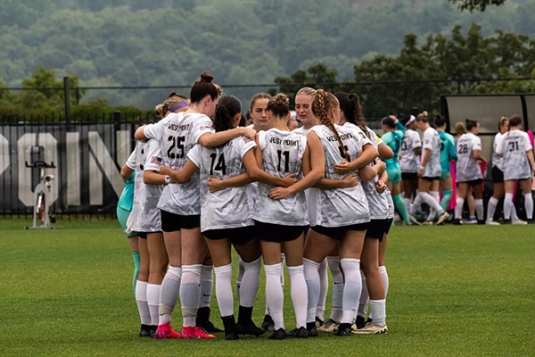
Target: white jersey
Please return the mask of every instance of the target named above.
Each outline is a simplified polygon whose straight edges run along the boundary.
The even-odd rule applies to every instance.
[[[338,227],[368,222],[370,219],[369,207],[363,187],[360,184],[355,187],[326,190],[311,188],[309,196],[309,217],[311,226]],[[336,164],[346,160],[335,136],[326,126],[318,125],[312,128],[319,138],[324,148],[325,154],[325,179],[342,180],[347,175],[337,175],[332,167]],[[352,161],[361,154],[363,145],[372,143],[364,136],[357,135],[355,130],[340,126],[334,125],[339,134],[344,145],[344,148],[349,154]]]
[[[400,166],[402,172],[407,173],[417,173],[418,169],[420,165],[420,157],[414,153],[415,149],[422,147],[420,136],[416,130],[407,129],[405,133],[399,154],[400,154],[400,158],[399,162]]]
[[[294,129],[292,132],[299,135],[306,137],[309,131],[310,131],[310,127],[309,129],[305,129],[304,127],[301,127]]]
[[[466,133],[461,136],[457,142],[456,147],[458,158],[456,164],[456,178],[457,182],[467,182],[483,178],[479,163],[474,157],[474,150],[478,150],[481,151],[481,139],[472,133]]]
[[[493,167],[497,167],[499,169],[503,172],[504,168],[503,161],[503,157],[497,155],[497,150],[501,147],[503,138],[503,134],[499,133],[497,133],[494,140],[493,144],[492,165]]]
[[[284,177],[290,174],[296,174],[298,178],[302,178],[302,160],[306,147],[307,138],[289,131],[283,131],[274,128],[267,131],[261,131],[258,133],[259,137],[259,145],[262,152],[263,161],[262,166],[263,171],[274,176],[280,177]],[[268,197],[268,192],[274,187],[263,183],[258,182],[258,190],[255,204],[254,219],[261,222],[275,224],[291,226],[303,226],[308,225],[306,201],[304,192],[299,192],[289,196],[281,200],[274,200]]]
[[[504,180],[517,180],[528,179],[532,177],[532,171],[526,152],[533,149],[528,135],[526,132],[519,130],[514,130],[508,132],[503,135],[501,146],[498,148],[497,153],[503,155],[504,175]]]
[[[194,113],[188,114],[179,113],[164,119],[163,130],[158,131],[155,127],[147,126],[144,131],[146,137],[151,138],[159,134],[159,139],[162,149],[164,165],[169,166],[176,170],[182,169],[187,161],[188,152],[197,144],[200,137],[206,133],[213,133],[212,122],[210,118],[204,114]],[[199,173],[196,171],[188,182],[180,184],[170,184],[165,186],[158,204],[158,208],[174,214],[187,216],[200,214]]]
[[[137,141],[134,149],[126,162],[126,166],[133,170],[136,174],[134,178],[134,191],[132,209],[129,216],[127,220],[125,233],[129,234],[134,231],[135,225],[137,222],[138,213],[141,207],[139,201],[139,190],[142,184],[144,185],[143,180],[143,171],[137,164],[138,156],[145,145],[144,142]],[[140,178],[137,177],[139,174]]]
[[[256,148],[256,143],[245,137],[238,137],[217,148],[207,148],[197,144],[188,154],[188,158],[199,168],[200,178],[201,224],[201,231],[244,227],[253,225],[252,212],[249,208],[248,189],[249,185],[242,187],[233,187],[211,193],[208,187],[207,178],[213,177],[223,180],[245,173],[245,168],[241,158],[250,150]]]
[[[431,155],[429,159],[424,168],[423,177],[433,178],[437,177],[438,179],[441,175],[440,150],[441,149],[440,142],[440,137],[437,131],[430,127],[424,132],[423,139],[422,155],[425,155],[426,148],[427,149],[431,150]]]

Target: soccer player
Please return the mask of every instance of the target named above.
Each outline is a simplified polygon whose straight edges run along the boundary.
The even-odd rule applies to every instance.
[[[531,180],[535,171],[535,164],[532,146],[527,133],[521,130],[522,126],[522,118],[517,115],[513,115],[509,120],[509,131],[503,135],[501,145],[497,150],[497,155],[503,156],[504,162],[504,179],[505,185],[504,218],[507,222],[510,220],[512,208],[514,206],[513,199],[513,194],[516,181],[523,191],[526,214],[528,222],[533,221],[533,199],[531,191]]]
[[[481,140],[477,135],[479,131],[479,122],[467,119],[466,124],[467,133],[462,135],[458,140],[456,145],[456,149],[458,157],[456,168],[457,188],[455,214],[455,224],[461,224],[462,215],[462,211],[469,188],[472,187],[475,199],[475,205],[477,214],[477,218],[480,224],[484,224],[484,219],[483,194],[482,190],[483,178],[479,163],[488,161],[481,155]]]
[[[420,165],[420,156],[422,149],[421,141],[419,133],[416,130],[416,117],[411,115],[406,121],[405,126],[406,130],[404,135],[403,140],[399,153],[399,163],[402,173],[401,172],[404,195],[403,201],[404,200],[406,208],[410,210],[413,192],[415,194],[418,184],[418,169]],[[418,221],[411,219],[412,223],[419,225]]]
[[[441,151],[440,158],[442,172],[440,180],[440,184],[443,191],[443,197],[440,203],[441,207],[445,210],[448,209],[452,196],[453,183],[451,173],[451,168],[450,164],[451,160],[457,160],[457,155],[454,138],[451,134],[445,132],[447,125],[445,118],[442,116],[437,114],[435,117],[435,127],[439,134],[440,138]],[[431,213],[429,218],[434,219],[434,214],[431,218]]]

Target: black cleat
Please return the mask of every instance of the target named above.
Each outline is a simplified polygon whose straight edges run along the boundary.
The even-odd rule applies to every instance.
[[[209,321],[211,311],[209,307],[204,307],[198,309],[196,321],[196,326],[202,328],[205,332],[210,333],[220,332],[224,332],[225,331],[215,326],[214,325],[211,321]]]
[[[341,323],[338,327],[338,329],[333,333],[337,336],[348,336],[352,335],[352,331],[351,324],[347,323]]]
[[[250,323],[244,324],[243,324],[239,322],[237,324],[237,333],[243,335],[249,335],[260,336],[264,334],[265,330],[256,326],[253,321],[248,322]]]
[[[314,323],[307,323],[307,328],[306,328],[308,332],[308,337],[317,337],[318,335],[317,327],[316,326],[316,322],[312,322]]]
[[[279,329],[273,332],[273,333],[270,337],[269,335],[269,339],[276,340],[281,340],[286,338],[286,333],[284,329],[282,328]]]
[[[322,320],[318,317],[316,317],[315,320],[316,328],[318,328],[324,325],[324,321]]]
[[[266,331],[275,331],[275,327],[274,322],[271,316],[269,315],[265,315],[265,317],[261,327]]]
[[[150,325],[143,325],[142,323],[139,333],[139,337],[153,337],[151,334],[151,330],[152,326]]]
[[[228,340],[238,340],[239,336],[237,330],[237,326],[235,320],[234,315],[229,315],[231,316],[226,316],[221,318],[225,329],[225,339]]]
[[[456,225],[462,225],[462,220],[460,219],[454,219],[453,224]]]
[[[357,327],[357,329],[360,329],[364,327],[366,323],[365,317],[358,315],[355,323]]]

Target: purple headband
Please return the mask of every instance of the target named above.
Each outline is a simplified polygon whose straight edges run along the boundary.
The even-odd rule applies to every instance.
[[[186,100],[185,102],[181,102],[174,105],[168,109],[171,112],[173,112],[179,109],[186,107],[190,106],[189,105]]]

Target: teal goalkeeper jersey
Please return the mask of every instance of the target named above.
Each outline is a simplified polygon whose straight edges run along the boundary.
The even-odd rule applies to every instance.
[[[455,146],[455,141],[452,135],[449,134],[442,131],[438,131],[440,139],[440,145],[441,149],[440,154],[440,160],[442,172],[450,172],[450,160],[457,160],[457,154]]]
[[[118,207],[128,211],[132,211],[134,192],[134,184],[135,172],[133,172],[130,178],[126,181],[122,192],[117,205]]]
[[[385,162],[388,169],[396,167],[399,167],[399,151],[400,151],[404,136],[405,128],[399,121],[396,124],[398,130],[391,132],[386,133],[381,137],[382,141],[392,149],[394,156],[390,159],[386,159]]]

